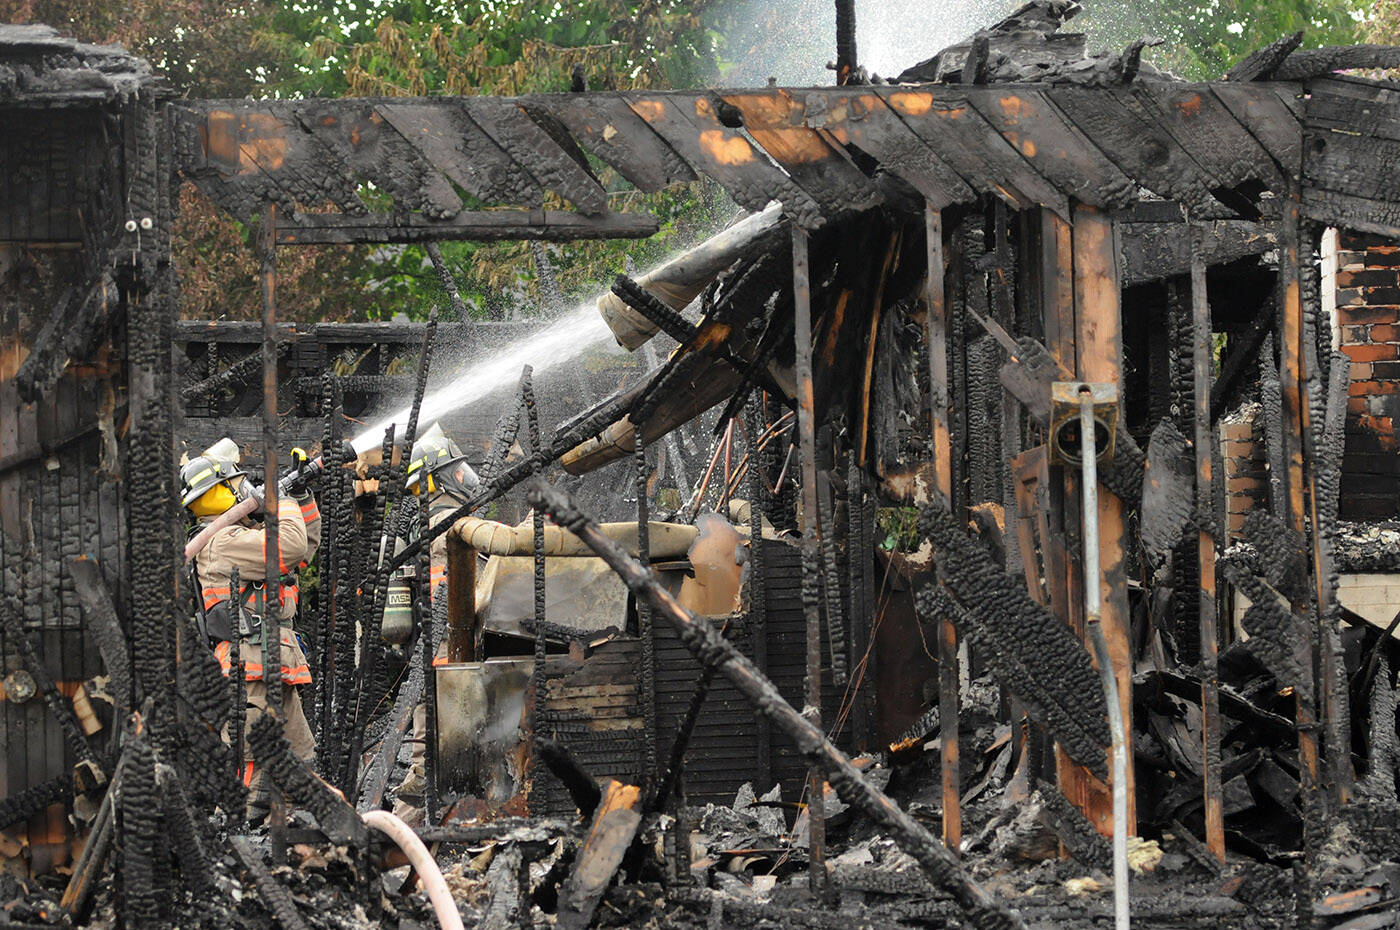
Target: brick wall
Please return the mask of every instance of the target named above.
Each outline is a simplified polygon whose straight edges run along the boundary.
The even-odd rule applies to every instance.
[[[1242,538],[1241,530],[1246,516],[1253,509],[1267,507],[1268,495],[1267,460],[1259,407],[1256,403],[1227,416],[1219,425],[1221,452],[1226,485],[1226,507],[1229,539],[1233,540]]]
[[[1400,516],[1400,458],[1394,424],[1400,417],[1400,245],[1371,235],[1343,232],[1337,237],[1335,255],[1324,266],[1324,275],[1335,269],[1335,319],[1339,348],[1351,358],[1351,384],[1348,401],[1341,508],[1344,519],[1373,519]]]

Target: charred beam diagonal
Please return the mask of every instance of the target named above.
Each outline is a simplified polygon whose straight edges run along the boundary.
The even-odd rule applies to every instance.
[[[390,563],[395,568],[415,557],[420,549],[427,547],[438,537],[447,533],[453,524],[506,493],[531,476],[538,469],[555,460],[581,442],[597,434],[625,413],[632,404],[632,397],[627,394],[611,399],[593,410],[590,414],[565,426],[556,432],[549,446],[540,454],[533,454],[516,462],[492,480],[486,482],[475,495],[415,542],[404,548]]]
[[[243,836],[230,836],[228,840],[230,847],[239,861],[252,878],[259,895],[277,923],[287,930],[307,930],[307,925],[302,919],[289,892],[272,877],[248,838]]]
[[[262,353],[259,351],[250,353],[224,370],[183,388],[181,392],[181,400],[187,402],[209,396],[223,389],[237,390],[243,387],[257,374],[262,371],[264,363]],[[279,358],[287,353],[290,343],[281,341],[277,346],[277,354]]]
[[[59,725],[67,745],[77,758],[91,763],[106,775],[106,770],[88,743],[71,705],[62,695],[19,618],[19,614],[9,599],[0,600],[0,614],[3,618],[3,629],[10,649],[18,651],[22,665],[30,674],[50,711]]]
[[[653,323],[678,343],[686,344],[697,334],[698,328],[649,292],[626,274],[618,274],[610,290],[621,300]]]
[[[363,846],[367,839],[367,827],[356,812],[339,792],[315,775],[292,751],[284,734],[280,715],[267,713],[259,716],[249,729],[249,742],[252,753],[258,764],[296,803],[310,811],[328,837],[337,844]]]
[[[948,891],[980,930],[1005,930],[1022,927],[1021,919],[974,882],[948,850],[891,799],[869,783],[839,748],[782,697],[774,685],[705,619],[688,612],[657,581],[654,575],[627,555],[618,544],[604,536],[597,524],[576,508],[569,497],[539,482],[530,491],[531,505],[546,510],[556,522],[580,538],[621,577],[635,595],[648,600],[657,616],[672,624],[683,643],[705,668],[714,668],[731,681],[756,709],[786,734],[810,762],[824,770],[840,796],[890,832],[902,848],[912,856],[938,885]]]

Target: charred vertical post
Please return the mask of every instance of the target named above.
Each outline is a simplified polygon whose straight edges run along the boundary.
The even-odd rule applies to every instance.
[[[1122,396],[1121,320],[1118,254],[1112,220],[1104,213],[1086,205],[1077,205],[1072,216],[1073,281],[1079,377],[1084,381],[1113,384]],[[1124,827],[1128,836],[1136,833],[1131,737],[1132,675],[1127,583],[1124,565],[1125,518],[1123,501],[1110,492],[1098,494],[1102,602],[1101,625],[1112,658],[1128,747],[1127,792],[1129,807]],[[1105,805],[1093,803],[1089,815],[1101,831],[1111,813],[1102,809]]]
[[[262,652],[265,699],[267,711],[280,719],[282,714],[281,601],[282,570],[278,520],[279,492],[277,481],[279,437],[276,287],[276,204],[268,203],[259,235],[260,280],[263,309],[262,330],[263,393],[262,422],[264,453],[264,601],[262,623]],[[280,862],[284,855],[281,836],[285,815],[281,802],[281,792],[266,779],[272,792],[271,839],[273,862]]]
[[[638,600],[636,604],[638,619],[638,634],[641,641],[641,657],[638,679],[638,688],[643,720],[643,775],[645,784],[649,784],[656,776],[657,757],[656,744],[655,659],[655,648],[650,607],[644,600]],[[644,566],[650,564],[649,543],[648,470],[644,435],[641,426],[634,426],[634,447],[635,481],[637,497],[637,535],[638,557]]]
[[[282,708],[280,631],[281,585],[277,474],[278,467],[277,334],[276,289],[276,204],[267,204],[259,237],[260,279],[263,310],[262,325],[263,398],[262,421],[264,452],[264,522],[266,536],[264,575],[263,659],[267,706],[270,713],[279,714]]]
[[[532,729],[537,727],[545,705],[545,671],[547,659],[547,645],[545,637],[546,611],[546,574],[543,512],[536,508],[532,514],[533,573],[534,656],[530,690],[532,705],[530,715]],[[520,390],[527,417],[527,433],[535,469],[541,467],[542,442],[537,402],[533,389],[533,369],[528,365],[523,368],[520,380]]]
[[[749,427],[747,432],[749,463],[748,479],[750,547],[749,599],[748,626],[752,637],[755,666],[765,675],[768,671],[766,612],[766,593],[764,586],[763,518],[767,479],[764,473],[764,454],[760,447],[765,417],[765,405],[760,399],[762,393],[756,390],[749,400],[746,418]],[[761,786],[766,790],[771,780],[771,731],[767,718],[760,718],[757,729],[758,747],[757,769]]]
[[[851,83],[857,67],[857,57],[854,0],[836,0],[835,6],[836,18],[837,55],[836,63],[837,84],[843,86]]]
[[[424,704],[424,732],[420,735],[424,740],[424,806],[427,823],[436,823],[438,808],[437,783],[437,741],[436,686],[433,661],[436,649],[435,613],[432,596],[433,592],[431,552],[427,546],[419,550],[414,581],[419,625],[419,660],[423,678],[422,697]],[[430,528],[430,509],[425,495],[418,510],[419,536],[427,533]]]
[[[1221,722],[1219,701],[1215,534],[1203,527],[1198,536],[1199,612],[1203,730],[1204,776],[1203,782],[1206,842],[1212,854],[1223,863],[1225,858],[1221,772]],[[1191,223],[1191,286],[1194,388],[1194,436],[1196,467],[1196,510],[1201,514],[1214,513],[1211,501],[1213,450],[1210,404],[1212,381],[1212,331],[1207,289],[1204,249],[1205,229],[1198,223]]]
[[[929,379],[934,479],[938,492],[951,502],[953,488],[949,417],[947,331],[948,313],[945,288],[942,212],[926,204],[925,221],[927,257],[926,295],[926,337],[929,355]],[[960,700],[957,633],[949,617],[938,617],[939,713],[942,741],[942,840],[956,856],[961,842],[960,777],[958,729]]]
[[[808,234],[795,226],[792,233],[795,359],[802,494],[802,598],[806,621],[806,705],[803,709],[803,717],[820,730],[821,724],[821,625],[818,605],[821,580],[818,574],[818,520],[815,403],[812,361],[811,297]],[[824,850],[823,774],[813,766],[808,775],[809,849],[811,867],[809,873],[810,890],[817,896],[825,895],[827,886]]]
[[[1304,413],[1304,312],[1299,279],[1299,233],[1301,193],[1295,185],[1283,200],[1277,235],[1279,246],[1278,303],[1280,310],[1278,331],[1280,396],[1282,403],[1282,431],[1284,464],[1283,489],[1288,524],[1301,539],[1305,531],[1303,423]],[[1319,755],[1315,727],[1318,721],[1314,681],[1294,682],[1298,733],[1300,785],[1304,826],[1304,849],[1310,858],[1316,839],[1316,809],[1319,768]],[[1300,638],[1298,661],[1305,676],[1312,677],[1314,666],[1313,638],[1309,635]],[[1302,606],[1306,613],[1307,605],[1294,604],[1295,613]]]

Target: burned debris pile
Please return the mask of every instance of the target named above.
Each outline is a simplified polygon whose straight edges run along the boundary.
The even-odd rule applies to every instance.
[[[1391,927],[1400,889],[1396,668],[1400,668],[1399,199],[1386,183],[1400,98],[1391,83],[1334,72],[1395,66],[1391,48],[1307,49],[1285,36],[1213,83],[1187,84],[1142,62],[1144,47],[1090,56],[1065,0],[1039,0],[886,82],[858,65],[851,3],[838,3],[837,88],[601,93],[394,100],[176,101],[144,62],[35,27],[0,26],[0,113],[25,129],[0,140],[0,164],[54,195],[22,198],[0,185],[0,306],[13,325],[0,360],[0,926],[388,927],[852,926]],[[722,187],[750,216],[644,275],[620,268],[593,316],[559,315],[544,332],[569,350],[472,386],[443,344],[531,343],[538,333],[506,323],[280,324],[276,250],[337,244],[425,242],[448,308],[465,308],[436,241],[646,238],[656,219],[609,209],[614,191],[700,181]],[[184,184],[258,231],[264,316],[260,323],[180,322],[169,231]],[[598,373],[579,361],[589,325],[637,355]]]

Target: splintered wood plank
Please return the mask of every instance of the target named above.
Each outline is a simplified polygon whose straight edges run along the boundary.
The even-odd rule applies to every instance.
[[[1277,191],[1281,181],[1279,169],[1263,146],[1255,139],[1210,90],[1209,85],[1134,84],[1133,96],[1164,118],[1162,124],[1205,170],[1225,186],[1236,187],[1249,181],[1257,181]]]
[[[448,178],[473,196],[487,203],[504,203],[538,207],[544,202],[539,184],[530,172],[518,164],[470,119],[455,100],[429,103],[420,102],[380,104],[379,111],[398,132]]]
[[[1092,143],[1081,135],[1038,90],[1020,87],[1014,88],[966,88],[967,99],[1034,168],[1064,193],[1084,203],[1108,209],[1125,207],[1137,201],[1137,185]]]
[[[765,92],[723,94],[723,101],[739,110],[743,116],[743,125],[764,150],[805,190],[830,214],[868,209],[882,202],[883,198],[869,178],[848,160],[844,152],[832,147],[820,134],[805,126],[805,102],[795,99],[788,90],[774,90]]]
[[[596,811],[588,833],[572,867],[559,902],[558,921],[559,930],[584,930],[590,923],[599,901],[614,877],[634,839],[642,820],[640,788],[610,779]]]
[[[1298,114],[1292,106],[1291,95],[1297,92],[1297,85],[1282,85],[1234,84],[1217,82],[1211,85],[1211,93],[1218,99],[1270,154],[1286,176],[1295,177],[1299,174],[1302,157],[1302,132]]]
[[[762,210],[773,200],[781,201],[785,211],[798,225],[808,229],[818,228],[824,220],[823,211],[813,198],[750,143],[743,134],[721,124],[713,106],[705,97],[659,94],[632,94],[626,98],[629,106],[696,169],[720,183],[739,205],[754,211]]]
[[[607,211],[606,194],[599,182],[573,152],[561,147],[560,142],[533,120],[517,102],[508,99],[485,97],[462,98],[461,104],[472,120],[488,135],[522,168],[527,167],[542,186],[557,193],[586,215],[597,215]]]
[[[607,163],[638,188],[650,194],[674,183],[686,183],[696,180],[696,174],[681,156],[672,148],[616,94],[588,94],[550,98],[549,105],[552,113],[586,149]]]
[[[1045,206],[1062,215],[1068,215],[1068,201],[1064,194],[1034,170],[1026,159],[963,98],[922,90],[881,88],[877,91],[908,126],[943,157],[977,190],[995,193],[1017,209]]]
[[[881,168],[902,179],[922,194],[930,207],[937,209],[974,200],[977,195],[958,174],[925,143],[890,109],[879,95],[869,90],[841,90],[808,93],[805,106],[805,123],[840,145],[855,149],[879,162]]]
[[[1203,214],[1218,208],[1209,183],[1198,166],[1165,129],[1143,116],[1138,108],[1131,106],[1124,92],[1103,88],[1056,88],[1045,91],[1046,96],[1084,135],[1090,139],[1134,181],[1165,198],[1180,201],[1194,213]]]

